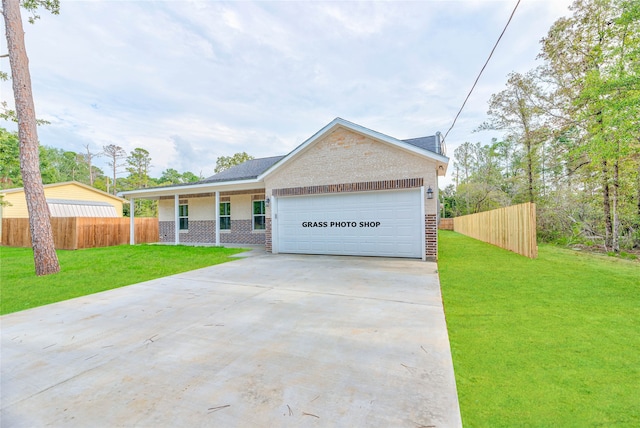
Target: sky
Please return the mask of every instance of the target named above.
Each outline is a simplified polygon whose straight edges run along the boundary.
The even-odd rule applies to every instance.
[[[41,144],[78,152],[100,152],[105,145],[117,144],[129,152],[138,147],[148,150],[152,160],[151,177],[158,177],[168,167],[206,177],[213,175],[216,158],[244,151],[257,158],[286,154],[338,117],[399,139],[446,133],[516,4],[517,0],[331,1],[133,1],[124,0],[62,1],[59,16],[42,11],[36,25],[24,24],[37,117],[51,122],[38,130]],[[509,72],[525,73],[538,65],[539,41],[558,18],[569,15],[570,0],[522,0],[508,29],[445,144],[450,161],[447,176],[439,182],[441,189],[452,182],[454,148],[467,141],[487,144],[500,133],[474,131],[485,119],[490,95],[503,90]],[[0,99],[14,105],[10,82],[1,82]],[[0,70],[9,72],[9,59],[1,58]],[[16,131],[16,124],[0,121],[0,127]],[[95,164],[107,171],[106,158],[98,158]],[[0,38],[0,54],[6,53],[6,39]]]

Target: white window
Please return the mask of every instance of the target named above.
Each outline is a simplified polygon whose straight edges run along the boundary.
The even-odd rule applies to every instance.
[[[220,230],[230,230],[230,219],[231,213],[230,206],[230,202],[220,202],[220,214],[219,218],[220,226]]]
[[[188,204],[179,204],[178,210],[179,222],[179,230],[188,230]]]
[[[253,202],[253,230],[265,230],[265,200],[257,200]]]

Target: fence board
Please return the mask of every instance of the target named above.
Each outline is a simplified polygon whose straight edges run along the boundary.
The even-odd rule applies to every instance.
[[[51,219],[54,241],[56,249],[75,249],[101,247],[128,244],[130,240],[130,218],[69,217],[56,217]],[[31,241],[28,218],[7,218],[2,220],[2,245],[16,247],[31,247]],[[150,243],[159,241],[158,218],[135,218],[135,243]]]
[[[453,230],[476,239],[486,242],[531,258],[537,258],[536,221],[536,210],[534,202],[517,205],[480,213],[454,218],[454,225]]]
[[[440,218],[439,221],[439,229],[444,230],[454,230],[454,219],[452,218]]]
[[[2,245],[19,247],[26,246],[31,246],[30,241],[29,218],[16,218],[14,219],[2,219]],[[25,242],[29,242],[29,245],[21,245]]]

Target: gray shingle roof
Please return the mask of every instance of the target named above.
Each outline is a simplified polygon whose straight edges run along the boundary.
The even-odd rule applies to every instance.
[[[439,154],[441,154],[438,140],[436,135],[432,135],[434,136],[430,136],[401,140],[404,142],[420,148],[426,150]]]
[[[253,179],[257,178],[261,174],[280,160],[286,156],[273,156],[275,157],[262,158],[249,160],[205,179],[198,183],[207,183]]]

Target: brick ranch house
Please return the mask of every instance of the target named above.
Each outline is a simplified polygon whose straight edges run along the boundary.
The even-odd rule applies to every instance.
[[[442,150],[440,135],[403,140],[399,140],[342,119],[336,118],[287,155],[250,160],[196,183],[121,192],[122,196],[129,199],[132,204],[136,198],[159,199],[160,242],[172,243],[247,244],[264,245],[267,252],[419,258],[425,260],[435,260],[437,256],[438,178],[446,173],[448,161]]]

